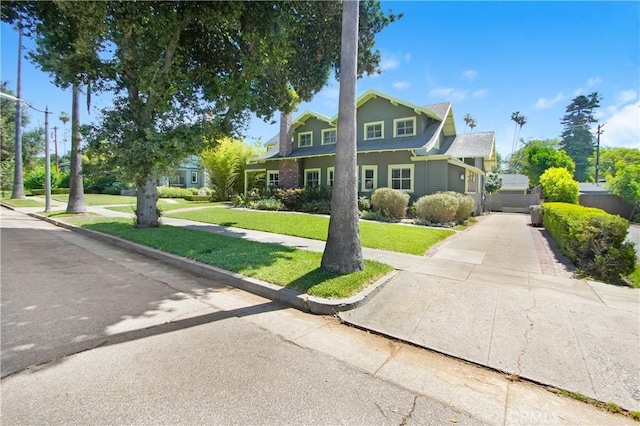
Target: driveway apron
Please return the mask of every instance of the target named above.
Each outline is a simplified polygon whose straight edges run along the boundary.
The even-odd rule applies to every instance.
[[[640,411],[640,325],[639,320],[640,290],[613,286],[578,278],[543,229],[530,227],[528,215],[494,213],[481,219],[472,228],[455,236],[420,260],[420,264],[399,273],[368,303],[354,310],[340,313],[342,320],[348,323],[519,377],[575,392],[606,402],[613,402],[628,410]]]

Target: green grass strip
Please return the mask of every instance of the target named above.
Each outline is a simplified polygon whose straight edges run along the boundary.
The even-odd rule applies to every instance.
[[[327,237],[329,218],[324,216],[297,213],[275,212],[268,212],[234,209],[212,208],[207,208],[200,210],[173,213],[165,216],[240,228],[294,236],[325,241]],[[364,221],[360,221],[361,244],[365,247],[417,255],[423,255],[430,247],[454,234],[453,230],[443,230],[423,227]]]
[[[74,224],[90,229],[116,236],[167,252],[178,255],[227,270],[311,295],[324,298],[345,298],[354,295],[393,270],[390,266],[377,262],[366,260],[364,271],[343,275],[326,272],[320,268],[321,253],[311,252],[271,244],[261,243],[182,228],[163,225],[157,228],[137,229],[132,226],[131,220],[123,218],[102,218],[100,219],[74,220]]]
[[[3,202],[14,207],[44,207],[45,203],[38,201],[30,199],[18,199],[2,198]]]
[[[85,205],[93,206],[96,205],[106,205],[129,204],[136,204],[136,197],[132,196],[127,196],[104,194],[84,194],[83,198],[84,198]],[[54,194],[51,199],[61,202],[68,202],[69,198],[69,194]]]
[[[224,206],[230,204],[227,202],[205,202],[183,201],[179,201],[176,203],[169,203],[163,200],[158,200],[158,208],[163,212],[181,209],[190,208],[195,208],[217,206]],[[108,211],[109,210],[126,213],[133,213],[136,204],[135,202],[128,206],[123,206],[107,207]]]

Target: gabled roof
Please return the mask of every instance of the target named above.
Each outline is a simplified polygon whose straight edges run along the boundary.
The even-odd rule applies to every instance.
[[[581,182],[577,185],[579,185],[579,193],[585,193],[594,194],[598,193],[602,194],[605,193],[609,193],[608,188],[602,183],[597,184],[592,182]]]
[[[306,121],[310,118],[315,118],[319,120],[327,123],[332,125],[332,119],[323,115],[310,110],[306,110],[292,122],[292,128],[294,129],[300,126],[305,124]]]
[[[442,119],[440,115],[428,108],[428,106],[420,106],[394,97],[372,89],[367,89],[356,101],[356,107],[359,108],[364,104],[371,99],[380,98],[387,99],[393,106],[401,105],[414,110],[417,114],[422,113],[435,120],[442,121]],[[331,123],[337,124],[338,114],[337,114],[331,118]]]
[[[458,135],[452,140],[450,145],[442,147],[442,153],[458,158],[471,157],[475,157],[492,158],[495,136],[494,132],[480,132],[476,133]]]

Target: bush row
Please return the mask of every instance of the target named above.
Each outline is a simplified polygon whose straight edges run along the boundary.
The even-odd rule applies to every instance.
[[[209,201],[215,197],[215,191],[210,188],[188,188],[174,187],[158,186],[157,189],[158,194],[158,198],[184,198],[192,196],[207,196],[207,201]]]
[[[548,202],[542,205],[543,222],[545,227],[563,253],[584,273],[597,279],[612,283],[620,283],[623,276],[629,275],[634,271],[636,263],[636,255],[633,244],[625,241],[629,226],[628,222],[619,216],[610,214],[600,209],[581,206],[573,204]]]
[[[325,186],[288,189],[279,188],[269,189],[261,192],[256,189],[248,192],[246,196],[238,196],[234,202],[234,206],[244,206],[255,209],[300,211],[309,213],[330,214],[331,202],[331,187]],[[475,206],[475,201],[471,196],[454,192],[446,192],[424,196],[415,202],[411,211],[419,223],[430,224],[439,224],[462,223],[471,216]],[[375,190],[372,194],[370,199],[362,196],[358,198],[358,207],[361,217],[365,219],[390,222],[402,220],[406,217],[410,198],[409,194],[399,190],[383,187]]]
[[[51,194],[67,194],[71,193],[69,188],[51,188]],[[45,190],[43,189],[31,189],[31,194],[35,196],[41,196],[45,195]]]

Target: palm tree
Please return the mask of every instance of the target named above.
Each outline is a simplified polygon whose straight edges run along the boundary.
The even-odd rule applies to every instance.
[[[470,132],[473,132],[473,129],[477,126],[477,122],[476,119],[472,118],[468,124],[470,128]]]
[[[516,146],[516,142],[519,138],[520,132],[523,125],[527,123],[527,117],[523,115],[518,111],[512,113],[511,120],[515,122],[514,137],[512,144],[512,150],[511,152],[512,156],[515,151]]]
[[[59,118],[61,122],[62,120],[64,130],[62,131],[64,132],[63,139],[63,152],[66,145],[67,131],[66,126],[70,119],[69,115],[65,112],[64,111],[60,113],[60,117]]]
[[[332,195],[331,214],[327,240],[321,263],[322,268],[329,271],[344,274],[364,269],[364,264],[360,240],[357,199],[357,164],[356,141],[356,89],[358,46],[359,1],[343,1],[341,59],[338,128],[339,129],[335,159],[335,177]]]
[[[468,113],[463,117],[464,122],[465,122],[466,126],[465,129],[467,126],[472,130],[476,125],[476,120]]]
[[[79,109],[80,107],[79,100],[80,92],[79,85],[75,83],[72,86],[72,117],[71,121],[72,125],[71,134],[71,162],[70,191],[66,213],[71,214],[86,213],[86,208],[84,198],[83,181],[81,171],[80,133]]]

